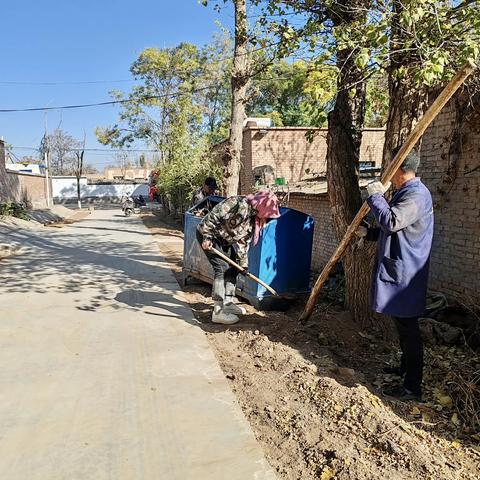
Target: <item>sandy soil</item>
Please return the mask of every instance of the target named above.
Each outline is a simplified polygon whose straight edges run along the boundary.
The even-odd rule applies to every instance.
[[[259,312],[247,305],[248,313],[240,323],[229,328],[210,323],[211,307],[210,286],[194,281],[184,289],[195,314],[202,326],[228,379],[270,463],[276,470],[279,478],[308,480],[313,479],[478,479],[480,470],[479,433],[462,429],[450,406],[439,403],[439,383],[446,373],[440,369],[437,357],[443,357],[443,369],[451,368],[441,351],[427,350],[425,403],[404,403],[383,397],[380,393],[382,385],[397,381],[395,377],[379,373],[385,364],[394,362],[398,353],[395,344],[359,330],[346,311],[335,305],[321,303],[307,325],[299,325],[298,318],[302,305],[293,305],[288,312]],[[180,283],[182,257],[181,244],[164,243],[159,246]],[[159,220],[156,216],[145,216],[144,220],[153,233],[178,233],[179,226]]]

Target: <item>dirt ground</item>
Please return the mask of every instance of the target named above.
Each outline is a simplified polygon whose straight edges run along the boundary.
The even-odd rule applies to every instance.
[[[228,327],[215,325],[210,322],[212,304],[209,285],[193,281],[183,288],[196,317],[200,322],[255,434],[272,466],[281,479],[360,479],[478,479],[480,475],[480,438],[477,432],[463,428],[451,405],[439,386],[451,364],[447,360],[452,356],[465,354],[456,350],[426,349],[425,403],[404,403],[383,397],[379,392],[382,386],[400,379],[381,373],[383,365],[394,363],[398,354],[395,342],[385,341],[358,329],[347,312],[332,304],[321,303],[308,323],[303,326],[297,321],[303,304],[294,305],[286,312],[260,312],[247,305],[248,314],[238,324]],[[180,283],[182,263],[181,244],[159,243],[160,248]],[[178,234],[179,226],[151,215],[143,218],[153,234]]]

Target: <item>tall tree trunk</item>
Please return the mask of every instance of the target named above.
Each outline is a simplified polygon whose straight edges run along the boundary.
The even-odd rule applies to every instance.
[[[366,102],[366,83],[364,79],[365,73],[355,65],[353,51],[349,49],[337,51],[337,64],[339,71],[337,84],[338,92],[333,110],[329,113],[328,122],[327,147],[327,177],[329,198],[332,209],[334,225],[338,239],[343,237],[349,225],[360,208],[362,203],[359,185],[359,161]],[[343,258],[343,264],[345,272],[345,307],[353,313],[355,320],[363,325],[367,324],[370,317],[369,293],[373,247],[366,244],[361,249],[353,243],[347,250]],[[345,25],[359,20],[359,14],[369,3],[364,0],[345,1],[337,2],[338,8],[330,13],[336,26]]]
[[[235,40],[233,65],[231,81],[232,91],[231,122],[229,141],[226,152],[225,181],[226,195],[229,196],[238,194],[243,136],[243,123],[246,117],[245,110],[248,82],[249,82],[248,61],[248,30],[246,0],[234,0],[235,12]]]
[[[389,100],[389,112],[386,127],[385,143],[383,153],[383,169],[387,166],[392,158],[392,151],[397,147],[401,146],[425,111],[428,106],[428,91],[426,87],[418,86],[414,80],[412,71],[418,63],[418,54],[414,46],[406,49],[406,43],[410,41],[415,32],[409,31],[407,26],[399,23],[399,17],[404,8],[401,0],[392,0],[392,13],[390,55],[390,64],[388,70]],[[397,75],[401,66],[404,72],[401,76]]]
[[[75,153],[76,159],[75,174],[77,181],[77,205],[80,210],[82,208],[81,199],[81,189],[80,182],[83,172],[83,164],[85,144],[86,139],[84,135],[83,148],[81,151],[76,151]]]
[[[81,193],[80,182],[80,178],[81,177],[77,176],[77,205],[80,210],[82,208],[81,199]]]

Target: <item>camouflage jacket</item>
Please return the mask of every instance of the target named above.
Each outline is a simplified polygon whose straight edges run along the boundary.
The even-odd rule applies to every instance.
[[[238,258],[238,262],[241,266],[246,268],[248,265],[248,248],[252,236],[256,212],[248,202],[245,197],[239,196],[233,196],[216,205],[203,219],[197,228],[204,238],[219,242],[222,245],[233,245],[236,251]]]

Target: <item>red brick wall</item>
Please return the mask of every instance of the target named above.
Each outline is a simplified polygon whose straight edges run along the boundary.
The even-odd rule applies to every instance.
[[[435,213],[435,232],[432,253],[430,288],[457,297],[475,300],[477,304],[480,297],[480,168],[472,171],[475,167],[480,167],[480,115],[470,112],[470,115],[461,114],[461,118],[465,119],[465,123],[459,126],[459,155],[453,154],[451,144],[455,125],[457,121],[453,102],[450,102],[424,135],[421,153],[422,160],[419,175],[433,194]]]
[[[252,168],[268,164],[274,168],[276,177],[283,177],[288,182],[295,182],[308,178],[312,178],[312,173],[319,174],[325,173],[326,167],[326,154],[327,148],[326,141],[327,129],[313,129],[315,133],[312,142],[308,141],[305,135],[308,128],[283,127],[270,129],[249,128],[244,130],[244,170],[250,173]],[[374,161],[377,167],[381,165],[385,131],[381,129],[365,129],[363,135],[360,161]],[[242,183],[242,190],[248,189],[248,183]],[[244,182],[248,181],[244,174],[242,179]],[[307,169],[311,170],[309,174],[305,173]]]
[[[337,245],[337,241],[332,222],[331,211],[327,195],[296,194],[290,194],[286,206],[311,215],[315,220],[315,224],[313,245],[312,258],[312,269],[319,271],[327,263],[334,251]]]

